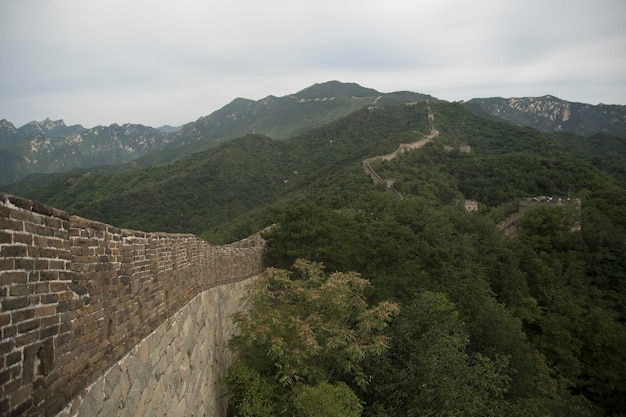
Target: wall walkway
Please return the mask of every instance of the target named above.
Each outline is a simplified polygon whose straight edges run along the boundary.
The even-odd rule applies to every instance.
[[[434,122],[434,114],[430,106],[428,105],[429,134],[420,140],[406,144],[400,144],[398,148],[394,152],[384,155],[377,156],[363,160],[363,168],[367,175],[371,178],[375,185],[381,184],[385,184],[387,190],[393,194],[398,199],[403,199],[403,197],[399,191],[394,187],[394,180],[390,179],[383,179],[374,169],[371,165],[371,163],[379,160],[391,160],[403,153],[412,150],[420,148],[430,142],[435,138],[439,136],[439,131],[435,129]]]

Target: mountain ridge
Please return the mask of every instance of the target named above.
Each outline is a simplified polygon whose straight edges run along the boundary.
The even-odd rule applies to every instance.
[[[239,97],[210,114],[176,128],[165,126],[155,129],[148,126],[113,123],[108,131],[101,126],[88,129],[79,124],[67,126],[62,119],[30,122],[18,128],[6,119],[0,120],[0,184],[9,184],[30,174],[62,172],[75,168],[90,168],[97,165],[122,164],[134,160],[132,167],[145,167],[174,161],[214,146],[223,141],[249,133],[257,133],[281,140],[285,140],[309,130],[332,122],[366,106],[397,104],[437,99],[429,95],[407,91],[385,93],[353,83],[345,83],[335,80],[314,84],[297,92],[280,97],[270,95],[257,101]],[[462,104],[473,111],[518,125],[532,127],[543,132],[570,132],[585,136],[601,133],[626,138],[626,106],[612,105],[597,105],[569,102],[550,95],[540,97],[472,99]],[[143,130],[136,138],[125,137],[123,141],[114,129],[127,129],[123,126],[137,126],[136,131]],[[85,148],[82,144],[84,135],[98,137],[91,148]],[[46,155],[39,154],[46,149]]]
[[[543,132],[569,132],[584,136],[589,136],[600,133],[626,138],[626,106],[601,104],[595,105],[584,103],[566,101],[552,95],[545,95],[538,97],[518,97],[504,98],[500,97],[482,98],[475,98],[463,103],[470,109],[483,111],[490,115],[515,124],[521,126],[531,127]]]
[[[3,140],[0,147],[0,185],[9,184],[30,174],[64,172],[76,168],[85,168],[99,165],[118,164],[130,161],[152,150],[163,147],[171,138],[171,134],[149,127],[127,123],[122,125],[114,124],[86,129],[80,125],[66,126],[62,120],[52,122],[47,119],[42,122],[31,122],[18,129],[11,135],[11,122],[3,123],[0,128],[4,128],[0,133]]]

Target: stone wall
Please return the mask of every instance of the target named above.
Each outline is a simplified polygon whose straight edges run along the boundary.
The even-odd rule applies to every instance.
[[[581,230],[582,226],[582,218],[581,199],[577,198],[549,197],[543,195],[538,197],[533,197],[520,200],[518,207],[518,211],[512,214],[500,222],[497,226],[499,230],[503,232],[506,237],[515,235],[520,225],[521,220],[525,212],[530,208],[540,206],[546,206],[555,208],[559,207],[563,209],[563,218],[562,220],[563,226],[569,228],[570,232],[576,232]]]
[[[182,234],[148,233],[127,230],[73,216],[59,210],[25,199],[0,193],[0,398],[0,415],[15,416],[55,415],[65,408],[88,387],[134,348],[138,342],[154,332],[171,317],[199,295],[216,286],[245,280],[262,272],[263,241],[259,234],[227,246],[212,246],[192,235]]]
[[[221,381],[235,357],[226,344],[235,331],[230,316],[243,307],[241,297],[251,279],[215,287],[201,293],[132,349],[130,353],[110,368],[83,393],[78,395],[57,417],[124,417],[141,416],[145,417],[226,416],[227,406],[221,387]]]

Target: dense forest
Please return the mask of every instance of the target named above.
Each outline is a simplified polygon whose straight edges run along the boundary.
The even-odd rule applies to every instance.
[[[370,306],[392,303],[399,308],[382,331],[386,347],[356,364],[359,379],[349,372],[332,372],[322,367],[324,363],[341,363],[342,357],[332,355],[316,360],[314,352],[302,362],[311,365],[294,395],[301,402],[290,404],[305,414],[307,401],[335,396],[360,403],[344,414],[365,416],[482,415],[619,416],[626,408],[626,257],[626,190],[623,154],[605,158],[604,143],[622,150],[618,139],[547,134],[479,117],[455,103],[430,102],[440,136],[431,144],[388,161],[376,161],[374,167],[383,178],[393,178],[403,200],[372,184],[361,168],[361,160],[394,151],[399,144],[418,140],[428,129],[426,104],[364,108],[340,120],[284,141],[251,134],[167,165],[106,175],[78,171],[33,189],[17,184],[10,190],[84,216],[120,226],[148,230],[194,232],[215,243],[239,238],[271,224],[279,225],[267,233],[266,265],[279,269],[273,282],[284,292],[286,279],[299,280],[306,261],[322,267],[315,275],[321,288],[335,271],[367,279],[362,296]],[[271,389],[290,386],[292,379],[280,386],[277,355],[266,352],[267,339],[247,345],[237,342],[247,361],[232,384],[256,384],[258,395],[252,409],[238,408],[238,415],[265,415]],[[583,228],[573,232],[565,208],[540,206],[526,210],[514,235],[506,237],[495,225],[516,210],[522,197],[551,196],[579,198],[583,204],[575,215]],[[479,212],[465,213],[463,199],[478,200]],[[470,153],[458,151],[459,145],[471,145]]]

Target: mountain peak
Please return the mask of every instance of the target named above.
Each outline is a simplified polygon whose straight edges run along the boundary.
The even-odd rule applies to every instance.
[[[363,87],[355,83],[344,83],[335,80],[322,83],[317,83],[296,93],[295,96],[299,98],[321,98],[339,95],[343,96],[366,97],[378,96],[380,93],[373,89]]]
[[[21,138],[28,138],[39,134],[43,134],[51,138],[55,138],[74,133],[80,133],[86,130],[82,125],[78,125],[68,126],[65,124],[63,119],[53,120],[48,117],[41,121],[32,121],[24,125],[17,129],[17,135]]]
[[[9,130],[13,132],[15,132],[16,128],[15,127],[11,122],[6,119],[1,119],[0,122],[0,129],[5,130]]]

